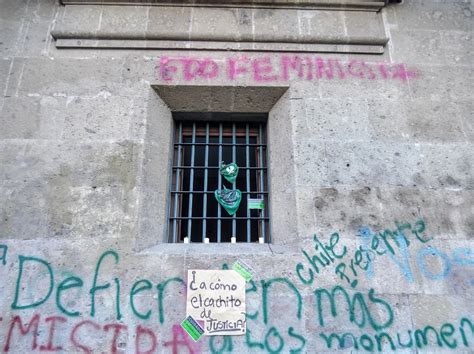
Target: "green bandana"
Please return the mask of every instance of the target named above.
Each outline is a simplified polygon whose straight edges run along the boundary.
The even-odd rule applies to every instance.
[[[225,188],[222,190],[215,190],[214,194],[216,199],[221,206],[227,211],[229,215],[234,215],[237,211],[239,207],[241,201],[242,195],[241,191],[237,189],[235,190],[230,190]]]
[[[239,168],[236,163],[231,163],[226,165],[222,164],[220,168],[220,173],[225,179],[231,183],[235,183],[238,174]]]

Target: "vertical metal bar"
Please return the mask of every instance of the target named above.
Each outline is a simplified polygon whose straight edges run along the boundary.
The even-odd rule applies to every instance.
[[[250,210],[248,206],[249,205],[250,191],[250,171],[249,167],[250,161],[249,142],[250,144],[249,137],[249,124],[246,124],[246,168],[247,166],[246,175],[246,181],[247,203],[247,222],[246,220],[247,228],[247,242],[250,243],[251,241],[251,222],[250,218],[251,214]]]
[[[177,221],[176,217],[178,216],[178,198],[179,194],[175,192],[174,199],[173,221],[172,234],[172,242],[175,243],[177,242],[177,236],[176,232],[177,226]],[[176,171],[175,182],[175,186],[176,190],[181,190],[181,186],[179,186],[179,179],[181,171],[182,170],[178,169]],[[178,141],[181,145],[182,142],[182,124],[180,121],[178,131]],[[177,166],[181,167],[181,151],[182,147],[178,144],[178,149]]]
[[[219,204],[218,203],[217,210],[217,217],[218,215],[217,224],[217,242],[220,243],[221,241],[221,208]],[[219,141],[218,162],[218,167],[220,167],[222,160],[222,123],[220,123],[219,126]],[[218,189],[220,190],[222,187],[222,177],[219,172],[219,170],[217,170],[218,176]]]
[[[236,163],[236,126],[234,122],[232,125],[232,157],[233,163]],[[232,237],[236,237],[236,212],[232,217]],[[233,190],[237,189],[236,188],[236,183],[235,181],[232,185]]]
[[[204,243],[207,236],[206,234],[207,220],[207,193],[206,193],[208,189],[208,170],[209,148],[209,123],[206,123],[205,151],[204,166],[204,182],[203,205],[203,210],[202,233],[202,242]]]
[[[262,168],[260,171],[259,169],[260,177],[260,191],[264,191],[264,176],[263,178],[264,171]],[[258,167],[264,167],[263,164],[264,163],[263,156],[263,146],[259,146],[259,152],[260,166]],[[265,220],[261,220],[262,230],[262,236],[264,240],[264,242],[267,242],[265,228]],[[262,125],[260,122],[259,127],[259,144],[263,144],[263,138]],[[266,205],[264,205],[264,209],[260,209],[260,216],[263,217],[265,216]],[[262,193],[260,198],[264,198],[264,193],[263,195]],[[265,202],[267,202],[266,199]]]
[[[196,123],[193,123],[192,132],[191,158],[190,165],[190,172],[189,191],[190,191],[189,195],[188,214],[187,237],[189,238],[189,242],[193,242],[191,241],[192,227],[192,218],[191,220],[192,214],[193,195],[194,179],[194,168],[195,150],[195,146],[196,140],[195,142],[196,134]]]

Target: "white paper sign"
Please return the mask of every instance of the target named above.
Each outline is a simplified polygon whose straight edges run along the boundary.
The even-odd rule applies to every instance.
[[[244,278],[240,274],[233,270],[188,270],[187,295],[187,316],[191,315],[196,321],[203,321],[204,335],[240,335],[245,334],[246,330],[245,305],[245,289],[246,283]]]

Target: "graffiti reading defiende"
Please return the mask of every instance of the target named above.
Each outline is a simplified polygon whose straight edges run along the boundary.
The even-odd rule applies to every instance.
[[[234,270],[188,270],[187,301],[186,312],[196,320],[204,321],[204,335],[236,335],[245,334],[246,325],[245,312],[245,279]]]
[[[231,81],[248,79],[259,83],[284,82],[296,79],[311,81],[316,80],[398,80],[404,82],[417,76],[416,72],[410,69],[404,64],[399,64],[380,62],[366,62],[361,60],[353,59],[346,62],[333,58],[323,58],[318,56],[278,54],[274,56],[256,56],[251,57],[242,55],[232,57],[222,60],[218,59],[191,57],[186,56],[174,57],[164,56],[159,58],[157,66],[157,78],[162,81],[171,82],[179,80],[192,81],[200,79],[209,80],[225,79]]]
[[[415,258],[420,273],[430,282],[442,281],[455,274],[454,269],[474,266],[474,254],[470,248],[455,248],[450,255],[429,244],[432,238],[427,235],[425,221],[419,220],[414,223],[395,223],[395,227],[376,232],[367,227],[360,228],[359,235],[360,244],[353,253],[336,232],[328,239],[314,235],[312,251],[304,250],[302,262],[297,264],[295,280],[283,276],[257,280],[251,279],[246,283],[245,296],[247,300],[245,320],[246,331],[244,336],[208,336],[206,348],[204,341],[195,342],[176,321],[175,307],[186,287],[196,289],[203,283],[198,277],[188,279],[188,285],[179,277],[171,277],[154,282],[150,279],[136,279],[130,284],[111,274],[120,264],[120,255],[112,249],[102,253],[93,267],[93,272],[84,277],[56,268],[49,260],[33,255],[12,256],[12,250],[6,245],[0,244],[0,274],[4,280],[6,273],[13,272],[12,292],[8,293],[8,282],[3,282],[0,303],[11,304],[7,313],[0,314],[0,349],[4,352],[55,352],[66,351],[82,353],[128,351],[142,354],[163,353],[239,353],[243,350],[271,353],[299,353],[349,348],[369,352],[382,352],[408,349],[427,350],[431,348],[471,350],[474,342],[474,326],[471,313],[461,315],[457,320],[414,328],[403,328],[397,321],[401,309],[394,310],[391,303],[373,288],[363,289],[359,282],[363,276],[372,277],[375,272],[374,263],[382,261],[396,265],[407,281],[413,281],[411,265],[405,262],[410,258],[409,246],[416,242],[420,243]],[[319,287],[317,276],[331,267],[341,283],[330,287]],[[435,257],[443,267],[432,269],[427,257]],[[219,278],[225,291],[235,282]],[[311,296],[302,296],[301,287],[311,287]],[[310,339],[305,336],[308,326],[315,326]],[[302,316],[314,308],[314,319]],[[147,298],[155,299],[153,304],[142,301]],[[342,325],[345,329],[339,332],[334,329]],[[206,288],[211,288],[210,281],[205,280]],[[466,268],[462,268],[460,273],[469,273]],[[229,270],[225,263],[222,270]],[[283,307],[285,319],[281,319]]]

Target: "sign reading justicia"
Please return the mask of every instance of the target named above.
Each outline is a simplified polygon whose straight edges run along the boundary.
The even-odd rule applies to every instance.
[[[240,335],[245,334],[246,330],[245,303],[245,280],[240,274],[233,270],[199,270],[188,270],[187,295],[187,304],[186,308],[187,316],[191,316],[197,323],[203,323],[204,335]]]

